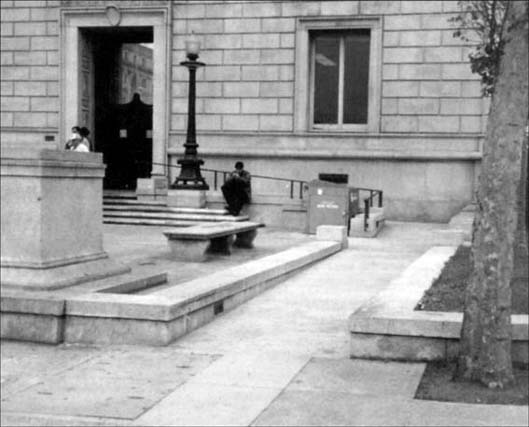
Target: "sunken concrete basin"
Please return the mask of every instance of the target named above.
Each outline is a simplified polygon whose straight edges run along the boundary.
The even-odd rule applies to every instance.
[[[342,242],[316,240],[290,249],[183,283],[172,285],[166,282],[166,276],[164,272],[157,277],[142,276],[135,272],[51,292],[32,292],[17,290],[3,291],[1,297],[1,338],[53,343],[67,342],[76,343],[165,345],[208,322],[225,311],[229,310],[282,281],[298,270],[342,250]],[[136,290],[150,290],[148,294],[135,294]]]

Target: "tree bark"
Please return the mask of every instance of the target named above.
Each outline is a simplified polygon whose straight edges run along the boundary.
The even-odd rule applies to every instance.
[[[528,187],[528,150],[529,136],[526,127],[525,137],[522,146],[522,161],[520,182],[518,188],[518,208],[517,229],[515,234],[514,255],[514,267],[513,276],[511,279],[511,288],[516,285],[529,287],[528,279],[529,275],[527,261],[529,257],[528,242],[529,238],[528,234],[529,230],[527,222],[528,222],[527,202],[529,198]]]
[[[513,381],[511,351],[511,293],[510,284],[513,268],[513,255],[519,198],[524,132],[528,115],[528,39],[527,2],[509,1],[507,8],[507,18],[504,35],[506,42],[492,99],[484,145],[477,200],[478,208],[475,219],[472,247],[473,265],[473,276],[466,292],[460,351],[456,378],[478,381],[490,387],[506,387]]]

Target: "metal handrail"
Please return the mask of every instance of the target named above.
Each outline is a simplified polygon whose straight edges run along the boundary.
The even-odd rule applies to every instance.
[[[282,178],[252,174],[251,176],[252,178],[273,180],[277,181],[288,182],[290,183],[290,198],[294,200],[294,192],[296,184],[300,185],[299,186],[299,199],[303,199],[303,193],[304,187],[307,183],[306,181],[286,178]],[[218,180],[218,176],[222,174],[223,184],[227,181],[227,176],[232,172],[230,171],[221,170],[215,169],[210,169],[201,167],[201,171],[213,172],[214,176],[213,184],[215,192],[217,190],[219,185]],[[151,165],[156,165],[170,167],[179,168],[182,166],[173,164],[153,162],[152,161]]]
[[[356,190],[369,192],[369,197],[364,198],[364,231],[367,231],[368,227],[368,221],[370,213],[370,208],[373,207],[374,199],[378,197],[378,207],[383,207],[383,191],[375,189],[359,187],[354,187]],[[252,178],[264,179],[287,182],[290,182],[290,198],[294,200],[294,190],[295,184],[299,184],[299,199],[303,200],[303,191],[308,183],[307,181],[286,178],[282,178],[251,174]],[[202,171],[210,172],[214,172],[214,190],[216,191],[219,185],[218,180],[218,175],[222,175],[223,183],[225,183],[231,171],[219,170],[215,169],[201,168]],[[149,164],[167,167],[179,168],[182,166],[167,163],[151,162]]]
[[[378,207],[382,207],[383,201],[383,194],[382,190],[378,190],[365,188],[357,188],[360,190],[369,191],[370,195],[364,199],[364,231],[367,231],[368,227],[368,222],[370,210],[370,207],[373,207],[373,201],[376,196],[378,196]]]

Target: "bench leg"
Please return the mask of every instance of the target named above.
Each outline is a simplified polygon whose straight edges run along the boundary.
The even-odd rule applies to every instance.
[[[234,243],[235,246],[242,248],[254,248],[253,241],[257,235],[257,231],[258,230],[254,229],[241,233],[236,234],[237,237]]]
[[[210,241],[204,240],[168,240],[169,245],[172,254],[175,259],[180,261],[193,262],[198,262],[205,261],[206,257],[206,251]]]
[[[234,237],[233,235],[227,235],[229,236],[224,236],[216,238],[211,239],[209,246],[207,250],[208,253],[218,254],[231,255],[231,246],[233,245]]]

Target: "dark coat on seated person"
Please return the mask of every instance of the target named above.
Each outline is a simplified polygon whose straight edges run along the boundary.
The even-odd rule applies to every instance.
[[[251,197],[251,176],[249,172],[245,170],[242,162],[237,162],[234,170],[221,188],[224,196],[227,203],[230,214],[237,216],[242,208],[244,204],[250,203]]]

